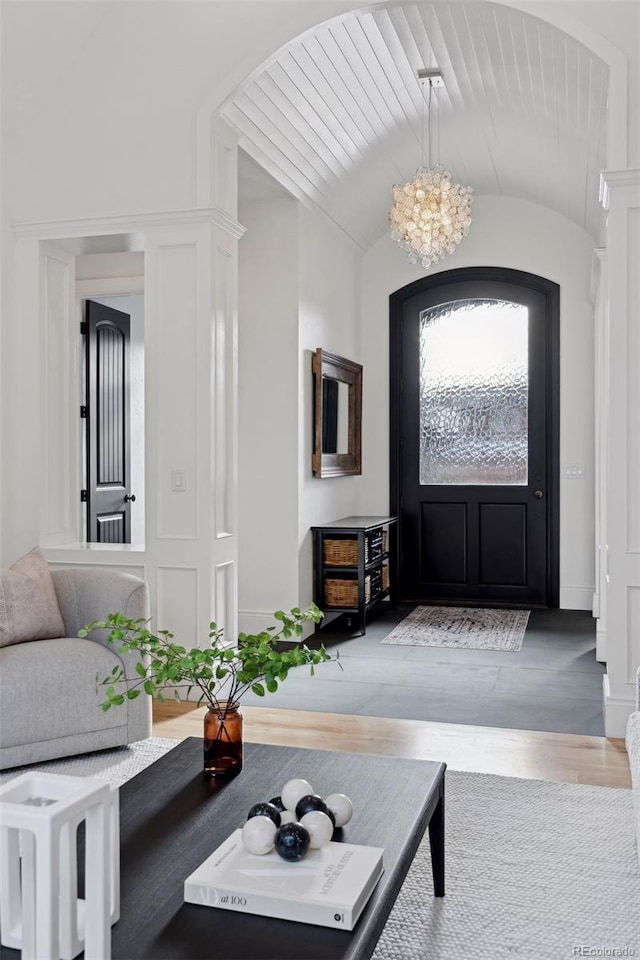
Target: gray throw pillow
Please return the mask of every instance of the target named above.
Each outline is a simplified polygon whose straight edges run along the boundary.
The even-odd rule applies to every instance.
[[[65,630],[48,564],[38,547],[19,559],[9,570],[0,570],[0,647],[32,640],[64,637]]]

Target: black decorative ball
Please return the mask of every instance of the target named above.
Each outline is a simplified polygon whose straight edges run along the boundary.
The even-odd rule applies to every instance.
[[[271,802],[260,802],[251,807],[247,815],[247,820],[257,816],[267,816],[275,823],[276,827],[279,827],[281,822],[280,810]]]
[[[280,812],[283,812],[286,808],[282,801],[281,796],[271,798],[268,802],[277,808],[276,809]]]
[[[325,813],[331,820],[335,828],[335,816],[326,803],[319,795],[309,794],[301,798],[297,804],[295,810],[296,817],[300,820],[302,816],[312,811],[319,811]]]
[[[306,854],[310,846],[310,835],[308,830],[302,825],[296,822],[289,822],[278,828],[275,837],[275,849],[281,858],[287,861],[294,862],[303,858]]]

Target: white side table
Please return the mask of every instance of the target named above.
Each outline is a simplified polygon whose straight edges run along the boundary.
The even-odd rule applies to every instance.
[[[111,924],[119,918],[119,790],[103,781],[82,777],[28,772],[0,788],[0,920],[2,945],[22,950],[22,960],[73,960],[84,948],[86,960],[109,960],[111,953]],[[85,820],[85,899],[80,901],[77,894],[77,827]]]

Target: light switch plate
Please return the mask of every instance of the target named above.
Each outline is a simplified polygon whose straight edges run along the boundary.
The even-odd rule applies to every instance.
[[[565,477],[572,479],[584,479],[585,475],[585,470],[584,465],[580,464],[568,464],[565,468],[564,473]]]
[[[186,472],[182,469],[178,468],[171,471],[171,486],[172,492],[186,492]]]

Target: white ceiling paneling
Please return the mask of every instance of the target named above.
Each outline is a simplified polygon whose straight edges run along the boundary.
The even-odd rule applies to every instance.
[[[391,185],[411,178],[421,161],[423,90],[417,78],[418,68],[439,66],[446,84],[434,101],[432,159],[442,161],[462,183],[471,185],[476,192],[517,196],[552,208],[597,237],[603,215],[598,200],[598,177],[605,164],[608,71],[605,64],[584,47],[560,31],[528,14],[495,3],[457,2],[393,3],[350,14],[322,25],[291,44],[227,102],[222,113],[238,130],[241,147],[294,195],[319,207],[361,246],[368,247],[386,231]]]

